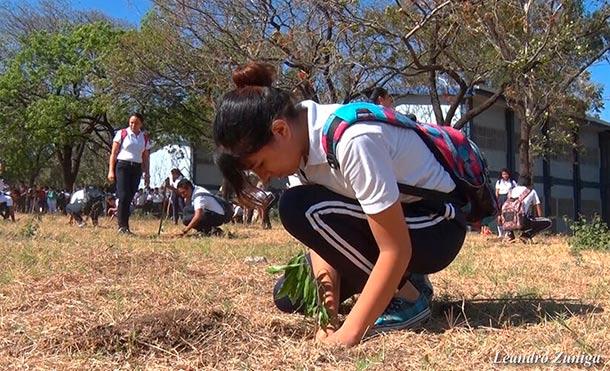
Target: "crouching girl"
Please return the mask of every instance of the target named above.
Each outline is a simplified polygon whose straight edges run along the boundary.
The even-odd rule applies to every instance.
[[[316,337],[320,341],[351,346],[359,343],[366,333],[416,327],[429,318],[432,289],[424,275],[440,271],[452,262],[462,246],[466,231],[464,215],[452,204],[400,194],[397,182],[449,194],[454,191],[455,183],[417,134],[413,131],[372,120],[345,128],[333,158],[327,157],[325,129],[329,118],[342,105],[321,105],[309,100],[295,104],[288,92],[272,87],[274,70],[267,65],[252,63],[234,72],[233,79],[237,88],[225,94],[218,106],[214,124],[214,137],[219,151],[217,162],[223,174],[238,192],[245,192],[244,170],[252,169],[265,183],[270,179],[297,174],[304,185],[288,189],[282,196],[279,206],[280,218],[287,231],[309,248],[314,275],[322,284],[322,296],[331,316],[336,316],[339,301],[359,292],[359,298],[341,326],[334,323],[320,330]],[[295,309],[285,302],[277,301],[279,308],[290,312]]]

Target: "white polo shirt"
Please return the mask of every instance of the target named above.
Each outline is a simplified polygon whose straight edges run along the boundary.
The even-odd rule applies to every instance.
[[[145,150],[150,150],[151,146],[150,140],[146,141],[144,132],[142,129],[137,136],[129,127],[125,129],[127,134],[123,140],[116,160],[130,161],[140,163],[142,162],[142,155]],[[112,142],[121,143],[121,135],[122,129],[117,131]]]
[[[499,194],[502,195],[507,195],[510,191],[513,188],[517,186],[517,184],[514,180],[510,179],[507,181],[502,178],[498,180],[497,181],[495,187]]]
[[[540,200],[535,189],[532,189],[530,193],[527,195],[523,201],[523,207],[525,211],[526,215],[534,215],[531,211],[532,206],[535,206],[541,204]],[[528,188],[520,185],[513,188],[509,193],[508,197],[512,198],[516,198],[520,197],[524,191]]]
[[[216,200],[208,190],[203,187],[198,186],[194,186],[192,195],[191,196],[191,204],[195,210],[199,209],[211,211],[221,215],[225,215],[224,209],[220,203]]]
[[[85,190],[83,189],[73,193],[70,198],[70,204],[80,203],[84,203],[86,199]]]
[[[298,176],[302,182],[322,185],[341,195],[357,199],[366,214],[376,214],[388,208],[400,198],[402,202],[414,202],[421,199],[413,196],[400,195],[397,184],[400,183],[447,193],[455,189],[455,184],[451,178],[418,135],[414,131],[377,122],[365,122],[356,124],[347,128],[338,144],[336,153],[340,168],[336,170],[329,167],[322,145],[322,131],[327,119],[340,105],[320,105],[312,101],[304,101],[299,104],[308,109],[309,141],[309,153],[307,163],[302,165]]]

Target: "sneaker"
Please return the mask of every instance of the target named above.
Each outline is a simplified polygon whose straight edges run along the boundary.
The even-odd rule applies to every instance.
[[[77,226],[81,228],[85,227],[86,223],[85,225],[85,222],[81,222],[76,225],[79,225]]]
[[[133,235],[133,234],[128,228],[124,227],[120,227],[118,230],[119,235],[120,234],[129,235]]]
[[[217,227],[213,227],[210,233],[211,236],[224,237],[224,232],[221,228]]]
[[[411,273],[409,280],[414,287],[421,293],[425,296],[428,301],[428,303],[432,303],[433,293],[434,295],[433,287],[429,279],[428,280],[428,275],[416,273]]]
[[[430,307],[425,295],[420,294],[416,301],[412,302],[400,297],[394,297],[384,312],[375,322],[374,326],[371,330],[372,334],[388,331],[403,329],[412,329],[420,327],[426,321],[430,318],[431,314]]]

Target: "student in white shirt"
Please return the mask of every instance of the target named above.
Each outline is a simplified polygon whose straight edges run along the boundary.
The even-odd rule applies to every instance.
[[[295,106],[289,93],[272,86],[273,76],[268,66],[252,62],[233,73],[236,89],[225,94],[219,103],[214,123],[214,138],[218,147],[217,162],[224,176],[240,194],[245,190],[244,170],[251,169],[265,182],[297,173],[304,185],[285,190],[279,205],[280,218],[286,230],[309,248],[314,275],[322,282],[324,302],[335,321],[339,303],[355,293],[360,293],[358,300],[340,329],[335,322],[316,333],[317,341],[350,346],[357,344],[369,329],[374,332],[418,326],[430,316],[431,287],[412,281],[413,273],[424,274],[438,272],[451,263],[460,250],[466,234],[465,217],[457,207],[437,201],[430,202],[399,193],[397,182],[447,193],[454,192],[455,183],[415,132],[373,121],[351,126],[345,130],[336,152],[340,167],[336,170],[329,166],[322,145],[322,128],[327,119],[340,105],[320,105],[308,100]]]
[[[105,197],[104,193],[99,189],[92,186],[87,187],[75,192],[71,195],[69,204],[66,207],[66,212],[70,217],[70,221],[74,219],[79,227],[84,227],[85,223],[82,217],[83,214],[90,216],[93,225],[97,226],[99,217],[103,212]]]
[[[189,231],[193,229],[208,236],[212,234],[222,234],[222,230],[217,227],[231,220],[232,215],[227,215],[224,207],[219,198],[211,194],[208,190],[203,187],[193,185],[188,179],[181,179],[176,186],[178,194],[184,199],[186,205],[183,210],[183,222],[186,227],[182,231],[178,236],[185,236]]]
[[[113,140],[112,150],[109,162],[108,180],[112,183],[116,182],[116,192],[120,201],[118,211],[118,233],[131,234],[129,223],[130,206],[138,187],[143,174],[144,178],[145,186],[148,186],[150,181],[149,166],[149,153],[151,146],[147,133],[143,131],[142,127],[144,119],[142,115],[138,113],[133,113],[129,119],[129,127],[118,131]]]
[[[528,242],[537,234],[551,227],[552,221],[548,218],[543,217],[542,205],[535,189],[533,189],[533,183],[529,176],[520,176],[519,181],[519,185],[513,188],[509,192],[508,197],[512,199],[518,198],[525,192],[529,190],[529,194],[524,198],[522,206],[526,214],[525,223],[520,237],[522,242]],[[505,234],[510,242],[515,240],[514,232],[510,231]]]
[[[502,209],[502,206],[507,199],[509,193],[511,189],[517,186],[517,183],[512,177],[511,173],[508,169],[504,168],[501,171],[500,176],[496,182],[495,187],[496,193],[496,197],[498,201],[498,205],[500,210]],[[498,215],[497,221],[498,225],[497,228],[498,230],[498,234],[501,238],[503,235],[503,231],[501,225],[501,215]]]

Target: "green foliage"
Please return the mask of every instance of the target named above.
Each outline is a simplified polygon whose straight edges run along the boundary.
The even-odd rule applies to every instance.
[[[319,285],[312,272],[311,267],[306,258],[303,251],[290,260],[286,265],[269,267],[267,272],[273,274],[284,272],[285,280],[282,288],[277,294],[277,298],[288,297],[292,303],[296,305],[301,304],[304,308],[305,315],[316,319],[317,323],[321,326],[327,325],[330,321],[328,311],[321,301],[319,293]]]
[[[27,222],[22,228],[20,232],[21,236],[27,238],[31,238],[36,236],[38,232],[39,228],[39,224],[37,220],[34,218],[30,218]]]
[[[92,142],[97,142],[99,146],[109,146],[112,139],[113,128],[107,120],[106,113],[109,109],[109,85],[104,66],[105,57],[118,46],[117,41],[122,32],[106,22],[95,22],[64,28],[57,32],[36,31],[23,40],[18,51],[6,64],[6,70],[0,77],[0,129],[4,134],[0,140],[0,148],[7,152],[23,152],[31,154],[14,156],[7,161],[7,169],[29,168],[28,174],[17,174],[20,180],[32,182],[41,168],[48,164],[48,158],[56,158],[60,161],[63,178],[66,187],[70,188],[78,173],[84,149]]]
[[[572,221],[566,220],[573,235],[569,238],[569,243],[573,251],[588,250],[605,250],[610,251],[610,231],[606,223],[602,220],[600,216],[596,214],[589,221],[582,215],[578,221]]]

